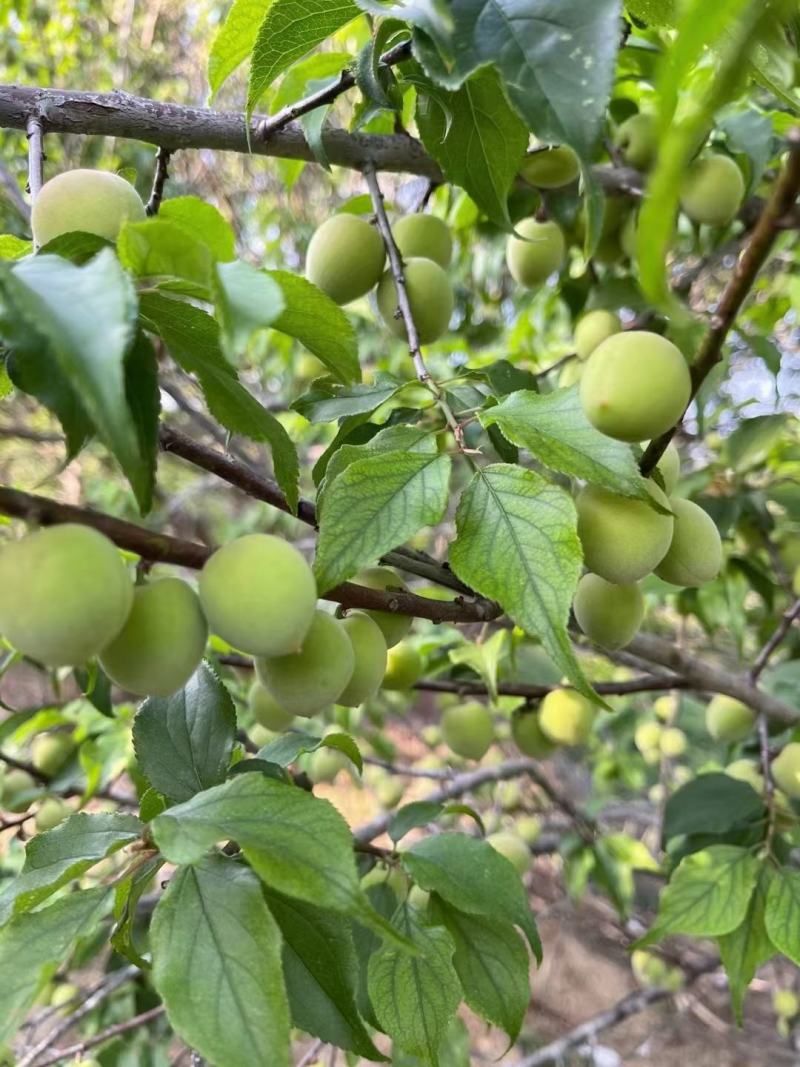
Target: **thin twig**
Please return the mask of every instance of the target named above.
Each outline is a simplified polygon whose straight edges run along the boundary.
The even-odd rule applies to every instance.
[[[307,1067],[317,1056],[320,1051],[324,1046],[324,1042],[320,1039],[317,1039],[310,1047],[298,1062],[296,1067]]]
[[[43,126],[41,120],[33,115],[28,118],[26,125],[26,133],[28,141],[28,181],[27,186],[32,202],[35,202],[43,183],[43,164],[45,159],[43,145]]]
[[[783,613],[778,626],[758,654],[750,671],[750,678],[754,685],[768,664],[769,660],[788,634],[793,624],[800,616],[800,597]]]
[[[0,185],[5,191],[8,201],[21,217],[25,223],[29,225],[31,212],[29,204],[26,201],[14,176],[2,162],[0,162]]]
[[[656,675],[647,675],[617,682],[600,682],[592,684],[595,691],[602,695],[618,695],[645,692],[665,691],[675,688],[687,688],[689,684],[679,677]],[[418,681],[415,685],[415,689],[427,691],[455,693],[467,695],[482,695],[487,692],[486,687],[476,683],[454,679],[431,679]],[[497,689],[498,695],[513,696],[529,699],[537,699],[545,697],[551,691],[563,688],[561,684],[543,684],[499,683]]]
[[[83,1041],[55,1051],[52,1055],[40,1061],[37,1067],[49,1067],[66,1059],[78,1056],[126,1032],[148,1024],[161,1017],[166,1012],[162,1004],[132,1018],[116,1024]]]
[[[173,152],[163,147],[158,148],[156,155],[156,163],[154,177],[150,196],[145,208],[146,216],[154,216],[158,213],[163,197],[165,184],[168,177],[168,166]]]

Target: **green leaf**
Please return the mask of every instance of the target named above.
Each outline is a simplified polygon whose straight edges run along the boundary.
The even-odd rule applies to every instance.
[[[358,969],[350,926],[340,915],[267,891],[266,898],[283,937],[283,968],[293,1025],[336,1047],[354,1052],[372,1061],[386,1060],[375,1047],[356,1008]]]
[[[500,630],[487,639],[479,643],[468,641],[448,652],[448,656],[452,664],[468,666],[482,678],[493,703],[497,701],[497,675],[500,662],[505,654],[508,642],[508,631]]]
[[[7,260],[14,260],[19,259],[31,253],[33,249],[32,242],[15,236],[10,234],[2,234],[0,237],[0,259]]]
[[[68,260],[80,266],[95,257],[101,250],[113,248],[113,244],[105,238],[95,234],[82,231],[73,231],[61,234],[37,249],[37,255],[55,255]]]
[[[177,870],[154,911],[151,930],[153,984],[164,1002],[170,1023],[183,1040],[217,1067],[232,1067],[260,1063],[286,1067],[290,1064],[290,1019],[281,966],[281,934],[265,902],[258,879],[247,867],[219,856],[209,856],[199,866]]]
[[[137,921],[137,906],[142,896],[151,887],[156,874],[163,865],[163,861],[160,856],[155,855],[138,866],[133,866],[128,874],[122,880],[115,883],[115,892],[114,913],[115,925],[110,938],[110,943],[116,951],[145,971],[150,969],[150,963],[144,959],[136,944],[140,924]]]
[[[232,358],[241,355],[255,333],[273,324],[283,311],[285,305],[281,288],[269,275],[241,261],[228,262],[215,265],[212,286],[214,291],[217,314],[221,327],[221,336],[223,347],[227,355]]]
[[[680,933],[697,936],[720,936],[730,933],[738,927],[744,918],[759,874],[760,862],[749,850],[726,844],[720,844],[685,857],[677,867],[669,883],[661,893],[658,915],[652,928],[636,944],[642,946],[654,943],[668,934]]]
[[[470,1008],[489,1022],[502,1028],[512,1044],[518,1036],[530,1000],[529,957],[524,944],[512,924],[462,912],[435,895],[432,899],[432,912],[434,920],[444,924],[453,939],[455,947],[453,962],[464,992],[464,999]]]
[[[140,453],[143,461],[133,485],[141,512],[145,514],[151,509],[156,477],[157,462],[159,450],[159,418],[161,405],[158,378],[158,360],[153,344],[144,332],[139,330],[125,360],[125,392],[138,440]]]
[[[451,461],[448,455],[397,451],[372,455],[351,463],[326,492],[319,519],[319,538],[314,568],[320,590],[329,590],[355,574],[361,566],[379,557],[392,548],[402,543],[424,526],[439,522],[447,506]]]
[[[743,1020],[743,1006],[744,996],[759,967],[774,955],[776,951],[768,936],[765,924],[765,907],[769,888],[775,877],[769,866],[764,865],[761,870],[744,919],[736,929],[718,939],[720,954],[728,979],[735,1018],[741,1027]],[[798,938],[795,929],[795,943]]]
[[[436,1067],[440,1043],[461,999],[461,990],[453,968],[454,943],[449,933],[443,927],[427,927],[419,924],[412,909],[402,906],[394,920],[401,931],[419,949],[419,955],[413,956],[386,944],[378,949],[370,959],[368,967],[368,989],[371,1002],[380,1026],[401,1049],[419,1056]]]
[[[331,747],[344,753],[361,772],[363,768],[361,753],[355,741],[346,733],[333,733],[320,737],[313,736],[298,730],[288,730],[264,746],[258,753],[258,757],[283,767],[295,762],[300,755],[314,751],[321,747]]]
[[[0,1015],[0,1043],[4,1044],[15,1035],[36,997],[59,967],[63,965],[74,943],[80,938],[91,935],[112,904],[112,894],[106,886],[73,893],[40,910],[16,915],[0,932],[0,988],[3,994],[3,1009]]]
[[[426,826],[440,816],[444,810],[444,806],[440,803],[422,800],[410,803],[398,809],[392,816],[387,831],[392,841],[397,842],[413,829]]]
[[[512,392],[496,406],[481,413],[479,417],[483,427],[497,425],[506,438],[516,445],[527,449],[546,466],[563,474],[582,479],[622,495],[647,499],[646,480],[642,477],[630,446],[606,436],[595,429],[585,416],[576,386],[541,395],[531,391]]]
[[[517,173],[529,139],[528,129],[507,102],[496,69],[488,67],[473,75],[460,89],[452,93],[442,92],[433,96],[425,94],[423,87],[418,86],[416,119],[422,141],[428,151],[437,161],[447,179],[466,190],[482,211],[499,226],[510,228],[507,203],[508,193]]]
[[[663,838],[665,842],[677,836],[699,833],[708,834],[723,834],[735,828],[765,819],[766,811],[762,800],[749,784],[722,773],[702,774],[676,790],[669,798],[665,807],[663,827]]]
[[[380,383],[376,385],[356,384],[342,387],[327,379],[317,379],[309,391],[295,401],[291,407],[311,422],[330,422],[351,416],[370,413],[398,393],[405,383],[392,381]]]
[[[195,196],[181,196],[167,199],[162,202],[158,216],[159,220],[167,220],[208,247],[214,259],[225,262],[235,259],[235,236],[232,228],[215,206]]]
[[[769,887],[764,917],[767,933],[776,949],[796,964],[800,966],[800,937],[797,933],[800,929],[800,871],[784,867],[779,869]]]
[[[318,288],[304,278],[286,271],[270,271],[266,273],[277,282],[283,293],[285,305],[272,327],[297,339],[307,348],[342,382],[360,381],[361,377],[356,334],[351,322],[339,306]]]
[[[741,474],[756,467],[762,467],[771,451],[777,444],[785,439],[786,433],[787,417],[782,414],[755,417],[742,422],[726,440],[725,447],[730,463],[736,472]]]
[[[155,280],[176,278],[191,282],[194,294],[202,297],[208,294],[214,257],[206,244],[190,233],[181,225],[160,216],[137,222],[129,222],[124,225],[117,240],[117,250],[122,265],[137,277]]]
[[[60,423],[66,439],[66,458],[71,461],[94,435],[95,427],[68,376],[62,370],[49,346],[32,337],[24,344],[17,344],[10,353],[6,367],[10,379],[16,388],[34,397],[55,414]]]
[[[246,115],[250,117],[261,96],[274,80],[295,62],[343,26],[359,15],[359,10],[352,0],[273,0],[260,26],[253,48],[247,98]]]
[[[500,463],[478,470],[461,498],[456,517],[457,537],[449,551],[450,564],[459,578],[482,595],[496,599],[514,621],[527,632],[538,636],[550,657],[578,690],[597,701],[576,660],[565,626],[580,573],[582,555],[577,535],[575,506],[567,493],[532,471]]]
[[[194,306],[156,293],[142,294],[141,303],[142,320],[147,329],[161,336],[174,358],[188,373],[195,374],[199,381],[210,412],[227,429],[256,441],[266,441],[271,447],[276,478],[293,510],[297,508],[299,467],[296,450],[286,431],[278,420],[251,395],[239,381],[235,370],[226,360],[221,350],[218,325],[213,318]]]
[[[259,27],[272,0],[234,0],[222,25],[213,40],[209,54],[208,67],[208,77],[211,95],[216,94],[223,83],[250,54],[255,43]]]
[[[418,841],[402,854],[402,861],[414,881],[423,888],[436,893],[452,906],[470,914],[513,923],[523,930],[537,958],[541,961],[541,945],[524,886],[512,864],[484,841],[461,833],[443,833]]]
[[[141,835],[144,826],[135,816],[116,813],[108,814],[90,814],[82,812],[72,815],[59,825],[32,838],[26,846],[24,864],[20,873],[6,885],[0,897],[0,924],[5,923],[12,913],[28,911],[68,882],[76,878],[102,859],[135,840]]]
[[[225,780],[236,737],[236,715],[232,699],[224,685],[207,663],[203,662],[183,689],[168,698],[150,697],[138,708],[133,727],[133,743],[139,765],[151,786],[173,801],[181,802]]]

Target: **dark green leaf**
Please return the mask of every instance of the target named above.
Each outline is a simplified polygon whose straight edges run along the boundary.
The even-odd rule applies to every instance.
[[[265,0],[234,0],[212,43],[208,63],[208,77],[211,95],[215,94],[230,75],[251,53],[265,12]]]
[[[764,915],[767,934],[777,950],[792,960],[795,964],[800,965],[800,891],[800,871],[784,867],[778,870],[769,887]]]
[[[280,286],[266,273],[257,269],[242,261],[215,264],[212,283],[224,350],[229,357],[234,358],[241,355],[254,333],[271,325],[284,310],[285,304]]]
[[[151,508],[156,475],[156,470],[159,447],[158,439],[160,406],[160,393],[158,381],[158,364],[154,346],[143,331],[139,331],[125,360],[125,392],[137,435],[142,462],[141,468],[133,484],[141,512],[146,514]]]
[[[341,308],[324,293],[304,278],[286,271],[268,271],[268,275],[276,281],[282,290],[285,304],[284,309],[272,325],[276,329],[297,339],[316,356],[341,382],[359,381],[361,377],[356,334],[350,321]]]
[[[386,401],[392,398],[402,387],[404,383],[398,382],[386,382],[375,385],[356,384],[344,388],[326,379],[315,381],[310,390],[293,403],[292,407],[310,422],[330,422],[350,416],[371,413]]]
[[[410,830],[427,825],[436,819],[444,810],[442,804],[423,800],[410,803],[398,809],[392,816],[388,829],[389,835],[394,842],[400,841]]]
[[[765,819],[766,811],[762,800],[749,784],[722,773],[701,774],[675,791],[668,799],[665,809],[663,829],[663,837],[665,842],[679,835],[700,833],[709,834],[722,834],[734,828]]]
[[[78,391],[71,385],[68,375],[63,372],[54,355],[46,344],[38,343],[32,339],[27,345],[16,346],[10,354],[7,364],[7,369],[11,382],[21,391],[33,396],[55,414],[61,424],[66,440],[66,455],[69,460],[77,455],[94,434],[95,426],[80,398]]]
[[[761,870],[744,919],[736,929],[718,939],[720,954],[727,976],[732,998],[734,1014],[740,1026],[743,1021],[742,1009],[745,993],[759,967],[775,954],[775,948],[769,939],[765,925],[765,906],[769,888],[774,878],[771,868],[765,865]]]
[[[344,753],[360,771],[364,770],[360,751],[355,741],[347,733],[331,733],[321,737],[316,737],[298,730],[289,730],[268,743],[258,753],[259,758],[273,762],[283,767],[295,762],[300,755],[314,751],[321,747],[331,747]]]

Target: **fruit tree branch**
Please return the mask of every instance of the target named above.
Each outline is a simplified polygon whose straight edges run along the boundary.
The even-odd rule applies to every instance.
[[[602,695],[619,695],[655,691],[666,691],[678,688],[688,688],[688,683],[680,677],[661,675],[646,675],[618,682],[603,682],[593,683],[594,690]],[[427,691],[453,693],[464,695],[487,695],[486,687],[476,683],[454,679],[432,679],[417,682],[413,688]],[[552,691],[564,687],[560,685],[501,683],[497,686],[497,695],[514,696],[531,700],[542,698]]]
[[[786,637],[795,621],[800,617],[800,597],[783,613],[779,624],[769,639],[758,654],[749,673],[750,680],[755,684],[768,663],[773,654]]]
[[[32,116],[27,119],[25,126],[28,143],[28,189],[32,203],[36,199],[43,183],[43,164],[44,160],[43,139],[43,125],[39,118]]]
[[[145,208],[146,216],[154,216],[158,213],[163,197],[165,184],[168,177],[168,168],[172,152],[163,147],[159,147],[156,156],[156,165],[151,193]]]
[[[53,1054],[39,1061],[38,1067],[50,1067],[65,1060],[81,1056],[86,1052],[122,1034],[154,1021],[164,1015],[165,1009],[163,1005],[159,1005],[134,1017],[111,1026],[88,1038],[83,1041],[61,1049],[54,1050]]]

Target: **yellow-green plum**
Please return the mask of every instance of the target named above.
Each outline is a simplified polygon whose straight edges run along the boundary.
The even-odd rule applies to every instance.
[[[13,813],[22,813],[29,808],[40,786],[26,770],[13,768],[4,775],[0,792],[0,807]]]
[[[589,738],[595,717],[595,708],[588,699],[571,689],[556,689],[547,694],[542,701],[539,711],[540,726],[545,735],[553,742],[569,746],[576,746],[585,743]]]
[[[248,706],[255,722],[266,729],[279,733],[285,730],[293,721],[294,715],[280,706],[270,692],[257,678],[251,685],[248,695]]]
[[[517,834],[508,830],[501,830],[487,836],[486,841],[493,849],[510,861],[520,875],[524,874],[529,869],[531,862],[531,856],[528,844]]]
[[[580,578],[573,603],[573,611],[580,627],[590,640],[607,649],[614,650],[622,648],[630,642],[640,627],[644,613],[644,600],[639,586],[635,583],[621,585],[610,583],[598,575],[590,573]]]
[[[405,282],[412,316],[421,344],[428,344],[438,339],[448,328],[454,305],[453,290],[444,269],[431,259],[417,257],[407,259],[404,265]],[[381,278],[377,291],[377,304],[384,323],[395,336],[406,339],[406,330],[402,317],[396,314],[398,309],[396,285],[391,271],[386,271]]]
[[[659,747],[661,754],[667,757],[672,758],[682,755],[686,750],[688,746],[688,741],[684,732],[677,727],[669,726],[662,730],[659,742]]]
[[[337,703],[346,706],[355,707],[372,698],[379,689],[386,671],[387,659],[387,647],[382,633],[376,622],[365,613],[360,611],[351,611],[341,624],[350,640],[354,654],[355,665],[350,680],[337,699]]]
[[[404,784],[402,780],[396,777],[387,776],[379,781],[375,787],[375,794],[378,801],[382,808],[390,810],[398,805],[404,794]]]
[[[558,385],[559,388],[568,388],[574,385],[580,381],[585,367],[585,363],[576,357],[566,362],[559,372]]]
[[[600,431],[610,437],[627,442],[637,442],[658,436],[676,424],[684,413],[691,395],[691,382],[688,366],[679,349],[666,338],[648,331],[636,330],[614,334],[599,344],[588,359],[580,384],[580,397],[586,417]]]
[[[389,866],[379,862],[362,877],[360,884],[361,888],[365,891],[372,887],[383,886],[390,888],[398,899],[405,898],[409,888],[409,880],[402,868],[396,865]]]
[[[764,779],[758,763],[752,759],[743,758],[734,761],[725,767],[724,773],[733,778],[747,783],[760,795],[764,790]]]
[[[38,734],[31,743],[31,761],[34,767],[49,778],[55,777],[61,770],[70,758],[75,750],[75,742],[69,733],[60,732]]]
[[[520,807],[522,800],[522,791],[519,781],[499,781],[495,790],[495,802],[503,812],[508,812],[513,811]]]
[[[660,473],[663,480],[665,492],[669,495],[674,489],[679,479],[681,466],[680,455],[674,442],[670,442],[666,450],[656,464],[656,468]]]
[[[404,259],[420,257],[432,260],[443,268],[448,268],[452,257],[452,237],[448,226],[442,219],[435,215],[424,213],[414,213],[403,216],[392,226],[396,243]]]
[[[205,564],[199,579],[199,598],[211,631],[236,648],[255,656],[282,656],[299,650],[314,616],[317,592],[313,573],[300,552],[282,539],[268,534],[247,534],[218,549]]]
[[[511,727],[512,737],[516,745],[523,754],[536,758],[546,758],[554,752],[556,747],[543,731],[540,724],[538,715],[530,711],[522,711],[514,714],[511,720]]]
[[[705,722],[708,733],[716,741],[728,743],[741,741],[751,733],[755,722],[755,714],[748,706],[733,697],[723,694],[716,694],[706,707]]]
[[[740,169],[734,161],[726,155],[712,153],[701,156],[691,163],[684,177],[681,187],[680,204],[685,214],[694,222],[719,227],[727,225],[736,215],[743,201],[745,190],[745,183]]]
[[[573,149],[567,145],[557,145],[538,148],[525,157],[520,168],[520,176],[530,184],[538,188],[549,189],[559,188],[576,180],[580,173],[580,164],[577,156]]]
[[[649,169],[655,158],[658,148],[657,119],[652,115],[640,112],[631,116],[621,123],[615,133],[614,144],[620,151],[623,161],[629,166],[642,170]]]
[[[718,530],[713,520],[706,511],[692,501],[679,498],[670,498],[670,505],[674,514],[674,530],[669,549],[655,570],[658,576],[674,585],[685,587],[697,587],[717,577],[722,565],[722,545]]]
[[[430,748],[434,748],[440,744],[442,739],[441,728],[435,724],[427,724],[420,730],[420,735],[424,743]]]
[[[565,259],[565,242],[563,233],[556,223],[548,220],[539,222],[534,218],[527,218],[517,223],[515,228],[518,235],[512,235],[508,238],[506,248],[506,260],[510,273],[516,282],[526,288],[535,288],[542,284],[550,275],[561,269]]]
[[[417,885],[412,885],[408,895],[407,901],[409,905],[419,911],[423,911],[427,908],[430,898],[430,892]]]
[[[590,571],[615,584],[625,585],[637,582],[651,572],[661,562],[669,547],[672,537],[674,521],[671,514],[658,511],[642,500],[620,496],[602,488],[587,486],[578,495],[576,502],[578,521],[578,533],[582,544],[585,564]],[[661,489],[652,481],[648,483],[648,492],[661,507],[669,509],[668,499]]]
[[[574,330],[574,338],[575,350],[579,359],[586,360],[602,341],[613,335],[620,332],[622,328],[620,319],[616,313],[602,309],[596,309],[585,313],[578,321]]]
[[[259,679],[285,711],[294,715],[309,717],[336,701],[350,681],[356,664],[353,646],[341,622],[327,612],[317,609],[301,647],[297,652],[278,657],[260,657],[256,664]]]
[[[529,845],[534,844],[540,836],[542,828],[540,819],[536,816],[532,815],[523,815],[516,819],[515,824],[515,830],[522,840]]]
[[[83,525],[65,524],[39,530],[5,547],[0,554],[0,631],[17,650],[48,666],[78,666],[99,652],[117,636],[126,621],[133,599],[133,586],[126,567],[113,543],[99,532]]]
[[[675,709],[675,703],[673,697],[666,695],[656,699],[653,704],[653,712],[660,721],[667,722],[672,719]]]
[[[115,241],[123,224],[127,221],[137,222],[145,219],[144,205],[136,190],[128,181],[113,173],[86,169],[77,169],[61,173],[44,184],[34,202],[31,214],[31,222],[35,244],[39,246],[46,244],[62,234],[77,231],[92,233],[111,241]]]
[[[388,650],[386,671],[382,683],[382,688],[390,690],[408,690],[419,680],[425,666],[418,650],[405,641]]]
[[[771,771],[773,779],[778,786],[789,798],[794,799],[800,798],[800,742],[792,742],[787,744],[771,764]]]
[[[800,1013],[800,999],[793,990],[784,988],[775,990],[772,995],[772,1002],[775,1013],[782,1018],[792,1019]]]
[[[340,771],[348,766],[348,758],[340,751],[328,746],[321,746],[310,754],[307,762],[306,771],[311,781],[315,784],[326,782],[331,783],[335,780]]]
[[[453,753],[468,759],[479,760],[485,755],[494,739],[494,727],[490,711],[485,705],[476,701],[471,701],[447,707],[444,711],[441,720],[442,738]]]
[[[326,220],[315,232],[309,244],[306,259],[306,277],[339,305],[346,304],[366,294],[379,283],[385,260],[385,248],[378,230],[363,218],[349,213],[340,213]]]
[[[366,611],[380,628],[389,649],[403,639],[410,630],[413,620],[411,616],[398,614],[391,611]],[[364,569],[351,580],[355,583],[375,590],[396,590],[407,591],[407,587],[392,568],[378,566]]]
[[[207,638],[207,626],[197,593],[182,579],[167,577],[135,588],[132,610],[122,630],[112,643],[105,648],[100,657],[101,665],[110,678],[122,689],[143,696],[169,696],[184,686],[194,673],[201,661]]]
[[[66,801],[58,797],[48,797],[41,804],[37,810],[35,817],[36,828],[40,833],[52,829],[62,822],[72,814],[72,809]]]
[[[659,722],[651,721],[639,723],[634,732],[634,742],[637,748],[643,755],[649,752],[660,750],[661,736],[664,729]]]

